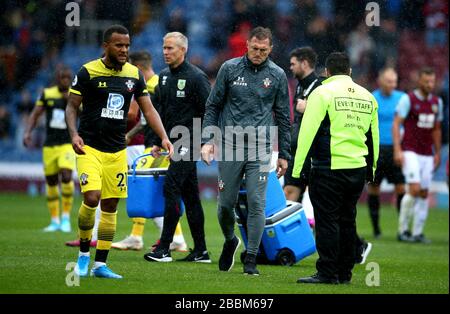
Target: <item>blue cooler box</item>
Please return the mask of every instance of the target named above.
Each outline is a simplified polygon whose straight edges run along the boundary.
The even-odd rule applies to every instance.
[[[284,192],[282,188],[275,172],[269,172],[266,192],[266,198],[265,213],[266,217],[270,216],[287,206],[287,203]],[[245,184],[245,178],[243,184],[239,193],[242,195],[246,195]]]
[[[167,168],[152,168],[148,169],[129,170],[128,175],[128,188],[127,211],[129,218],[137,217],[151,218],[164,216],[165,200],[163,194],[163,189]]]
[[[285,265],[292,265],[304,258],[316,252],[315,240],[302,207],[300,203],[291,202],[286,207],[271,215],[266,217],[265,229],[262,238],[259,255],[264,255],[264,257],[270,263]],[[238,217],[238,225],[245,244],[247,247],[247,238],[245,229]],[[245,257],[241,256],[241,260]]]
[[[284,192],[279,181],[277,177],[276,172],[273,171],[269,173],[267,185],[266,196],[266,200],[265,213],[266,217],[268,217],[279,211],[281,209],[286,208],[287,204]]]
[[[158,168],[136,169],[137,162],[142,158],[153,155],[151,154],[145,154],[138,157],[134,160],[131,168],[128,172],[128,188],[127,211],[129,217],[132,218],[137,217],[148,218],[163,217],[165,208],[165,199],[163,194],[163,190],[167,168]],[[181,212],[180,217],[184,212],[185,208],[183,203],[181,200],[180,208]]]

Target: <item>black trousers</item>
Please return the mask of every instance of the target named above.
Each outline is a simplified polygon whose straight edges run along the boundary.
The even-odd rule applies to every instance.
[[[366,171],[366,167],[363,168],[336,170],[317,169],[313,168],[311,174],[309,187],[310,198],[314,209],[315,219],[316,245],[319,257],[316,263],[316,267],[319,274],[328,278],[344,280],[351,279],[352,272],[355,262],[356,240],[356,205],[365,184]]]
[[[167,172],[164,185],[165,209],[163,228],[160,245],[163,248],[168,249],[172,241],[175,230],[181,214],[180,206],[179,205],[182,197],[186,210],[186,214],[192,237],[194,241],[194,250],[202,251],[206,250],[204,227],[204,214],[200,199],[197,176],[196,161],[172,161]]]

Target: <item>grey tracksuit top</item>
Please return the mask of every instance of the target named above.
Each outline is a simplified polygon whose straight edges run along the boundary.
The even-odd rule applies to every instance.
[[[278,136],[279,158],[290,160],[290,111],[287,79],[283,70],[269,59],[257,66],[253,65],[246,56],[227,60],[219,70],[215,85],[210,94],[207,101],[203,129],[209,126],[219,126],[223,135],[226,126],[240,126],[244,128],[248,126],[278,126]],[[203,138],[203,142],[208,142],[212,137]],[[267,146],[272,145],[268,140]]]

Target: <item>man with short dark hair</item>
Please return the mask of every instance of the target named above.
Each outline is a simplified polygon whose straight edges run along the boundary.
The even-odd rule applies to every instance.
[[[153,145],[154,135],[152,130],[147,124],[144,118],[140,112],[138,104],[134,101],[130,105],[128,128],[130,127],[130,111],[133,121],[136,121],[133,128],[129,129],[126,135],[128,144],[127,151],[128,165],[130,169],[134,160],[141,155],[151,153]],[[136,66],[143,73],[152,102],[157,107],[157,88],[159,80],[159,76],[154,71],[152,65],[152,56],[146,51],[137,51],[130,53],[129,57],[130,63]],[[146,218],[138,217],[132,218],[133,223],[130,235],[118,242],[112,243],[112,248],[123,250],[141,250],[144,246],[143,236]],[[161,156],[157,159],[152,156],[148,156],[140,159],[138,164],[136,165],[136,169],[149,168],[168,168],[170,161],[166,156]],[[184,239],[180,223],[178,223],[173,240],[169,249],[183,252],[187,251],[187,245]],[[153,221],[158,229],[158,244],[163,227],[163,217],[153,217]],[[141,134],[144,145],[135,145],[137,139]]]
[[[429,243],[429,239],[424,236],[423,231],[428,214],[428,193],[431,183],[433,171],[440,165],[441,139],[441,123],[443,119],[443,104],[441,99],[433,94],[435,86],[436,76],[433,69],[426,67],[419,70],[418,88],[401,97],[396,109],[396,114],[393,125],[394,158],[396,163],[401,166],[408,187],[407,192],[401,202],[398,230],[398,241]],[[414,218],[411,232],[408,226],[412,216]],[[404,128],[403,139],[400,135],[400,128],[402,124]]]
[[[268,58],[272,48],[272,34],[268,28],[257,27],[251,31],[247,41],[247,55],[226,61],[220,69],[216,80],[216,84],[208,98],[203,128],[205,133],[220,126],[220,140],[222,144],[218,147],[226,154],[219,162],[219,193],[218,218],[225,240],[219,262],[219,270],[230,271],[234,264],[234,256],[241,242],[234,232],[235,216],[234,208],[238,197],[239,189],[242,179],[245,173],[248,205],[247,230],[248,245],[244,265],[244,274],[257,275],[256,258],[265,226],[265,201],[268,173],[271,156],[272,150],[272,140],[268,129],[275,124],[278,128],[279,152],[277,163],[278,177],[285,173],[290,156],[289,103],[287,79],[283,70]],[[210,165],[210,156],[215,151],[212,137],[206,135],[203,139],[202,159]],[[258,134],[258,142],[245,132],[244,128]],[[233,129],[234,135],[227,138],[227,129]],[[243,139],[241,141],[234,141],[234,137]],[[258,143],[258,152],[255,151]]]
[[[331,53],[326,60],[326,73],[328,78],[310,94],[299,134],[297,151],[294,166],[293,177],[299,177],[307,155],[311,153],[311,173],[309,185],[310,197],[314,208],[316,224],[316,245],[319,256],[316,266],[318,272],[310,277],[300,278],[297,283],[350,283],[355,262],[356,242],[356,204],[362,192],[366,178],[372,182],[378,156],[379,134],[378,127],[377,102],[370,92],[352,81],[349,57],[344,53]]]
[[[120,198],[127,198],[127,168],[125,135],[127,122],[127,115],[131,100],[135,99],[149,124],[161,139],[164,147],[169,151],[170,156],[173,152],[173,147],[166,134],[160,118],[151,102],[143,75],[137,68],[127,62],[130,39],[127,29],[119,25],[110,26],[104,33],[103,41],[104,57],[94,60],[83,65],[73,80],[66,112],[66,121],[72,140],[72,146],[77,156],[77,167],[83,199],[78,216],[80,247],[75,273],[81,277],[87,276],[90,259],[89,248],[97,205],[101,202],[101,214],[98,229],[98,239],[94,266],[91,270],[91,276],[105,278],[123,278],[107,267],[106,262],[116,229],[117,207]],[[83,104],[78,131],[76,122],[81,102]]]
[[[302,195],[305,191],[308,183],[310,168],[310,162],[308,157],[305,161],[305,164],[300,178],[292,178],[292,172],[294,164],[295,153],[297,149],[297,143],[298,135],[306,105],[307,99],[311,92],[320,85],[323,79],[319,78],[315,72],[315,67],[317,59],[317,55],[311,47],[301,47],[292,51],[290,55],[290,68],[294,76],[298,81],[293,101],[294,109],[294,120],[291,129],[291,151],[292,157],[288,164],[288,167],[284,177],[284,192],[287,199],[296,202],[300,200]]]
[[[46,114],[46,138],[43,149],[43,161],[46,184],[47,207],[50,213],[51,222],[44,230],[44,232],[54,232],[60,230],[64,232],[71,232],[70,215],[73,203],[74,185],[72,178],[72,172],[75,167],[75,155],[70,143],[70,138],[65,120],[65,112],[72,74],[71,69],[65,66],[57,70],[56,77],[57,85],[47,88],[45,88],[38,100],[28,120],[23,140],[25,146],[29,147],[31,143],[31,132],[35,127],[40,116],[45,112]],[[60,220],[60,195],[62,200],[62,214]],[[59,190],[59,184],[61,184],[61,193]]]

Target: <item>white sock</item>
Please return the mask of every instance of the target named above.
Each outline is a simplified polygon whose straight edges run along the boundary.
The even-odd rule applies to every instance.
[[[68,213],[64,213],[61,215],[62,219],[70,219],[70,215]]]
[[[92,233],[92,236],[91,241],[97,241],[98,227],[100,219],[101,211],[100,204],[99,204],[96,210],[95,221]]]
[[[173,240],[174,243],[181,244],[185,242],[185,240],[183,234],[179,235],[174,235]]]
[[[59,217],[55,217],[57,218],[53,218],[52,217],[51,222],[59,225],[60,223],[60,221]]]
[[[79,251],[79,256],[88,256],[89,257],[90,256],[90,252],[83,252]]]
[[[428,214],[428,199],[426,198],[418,198],[414,207],[414,215],[413,230],[412,235],[415,236],[422,235],[423,231]]]
[[[129,236],[139,241],[143,241],[143,237],[141,236],[137,236],[131,235]]]
[[[96,269],[102,266],[106,265],[107,264],[103,262],[99,262],[95,261],[93,268]]]
[[[399,218],[399,223],[398,228],[399,234],[401,234],[408,230],[409,226],[410,218],[413,211],[414,205],[417,199],[408,193],[403,196],[401,203],[401,206]]]
[[[163,227],[164,217],[155,217],[154,219],[153,217],[153,222],[154,222],[156,227],[158,228],[159,234],[159,238],[160,238],[162,233]]]

